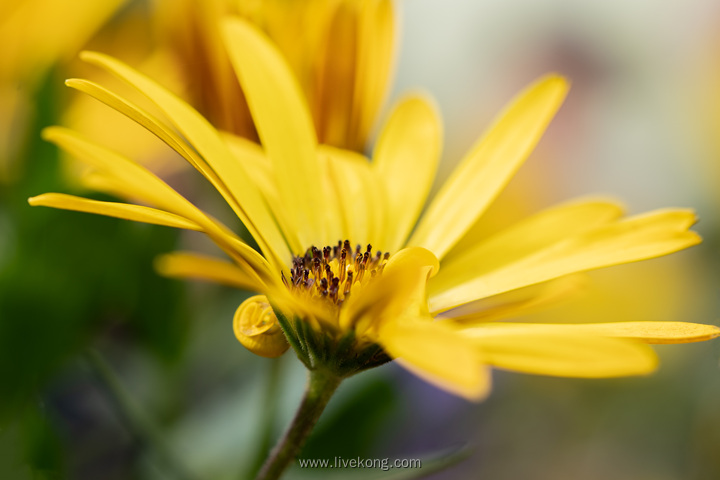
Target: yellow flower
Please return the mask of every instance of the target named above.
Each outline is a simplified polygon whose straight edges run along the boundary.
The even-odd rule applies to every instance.
[[[439,120],[431,102],[418,95],[406,97],[396,106],[379,137],[371,162],[359,154],[318,144],[311,116],[299,85],[278,50],[256,27],[236,18],[224,22],[222,33],[263,146],[219,132],[185,102],[121,62],[98,53],[85,53],[82,58],[116,75],[147,96],[168,120],[158,118],[127,100],[87,80],[68,80],[68,85],[89,94],[146,127],[193,165],[221,194],[260,246],[259,254],[218,221],[204,213],[145,168],[66,129],[52,126],[44,136],[96,170],[87,182],[102,191],[140,201],[143,205],[95,201],[52,192],[29,199],[31,204],[82,211],[204,232],[229,255],[233,262],[187,253],[169,254],[158,261],[159,270],[166,275],[210,279],[260,293],[241,304],[233,322],[236,335],[245,346],[264,356],[278,356],[288,348],[280,332],[310,369],[325,369],[340,378],[394,359],[413,372],[450,391],[474,399],[482,398],[490,389],[489,367],[560,376],[601,377],[650,373],[656,366],[656,355],[644,343],[678,343],[710,339],[720,334],[718,327],[674,322],[637,322],[566,325],[505,323],[496,321],[572,291],[574,273],[661,256],[697,244],[701,239],[688,229],[696,220],[691,210],[668,209],[625,218],[621,206],[603,199],[584,199],[550,208],[488,238],[463,239],[530,153],[564,99],[568,86],[563,78],[550,74],[521,93],[468,153],[422,213],[434,178],[442,141]]]

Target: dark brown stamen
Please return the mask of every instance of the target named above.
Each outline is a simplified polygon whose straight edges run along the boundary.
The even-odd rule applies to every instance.
[[[367,244],[364,253],[361,245],[357,244],[353,251],[350,241],[346,239],[333,246],[327,246],[320,248],[313,246],[306,250],[304,254],[293,257],[288,279],[283,272],[280,277],[286,287],[326,298],[337,306],[341,305],[345,298],[351,293],[354,284],[362,282],[367,271],[372,279],[382,272],[390,256],[388,252],[383,253],[379,249],[374,252],[371,244]]]

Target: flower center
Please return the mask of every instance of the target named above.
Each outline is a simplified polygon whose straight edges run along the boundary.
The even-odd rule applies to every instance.
[[[274,307],[264,294],[249,298],[237,309],[234,323],[236,336],[241,343],[254,352],[267,357],[279,356],[292,346],[301,361],[310,369],[323,368],[340,377],[345,377],[366,369],[381,365],[391,360],[373,335],[368,333],[368,326],[353,321],[348,312],[357,306],[346,305],[347,315],[343,317],[342,305],[352,294],[353,302],[363,300],[363,292],[369,283],[380,277],[390,257],[390,253],[374,252],[370,244],[364,250],[360,244],[353,250],[349,239],[320,249],[312,245],[304,255],[293,256],[289,279],[283,271],[281,280],[297,302],[293,301],[285,309],[277,303]],[[275,301],[284,302],[283,295],[279,295]]]
[[[331,304],[339,307],[351,293],[366,284],[373,278],[381,273],[391,254],[377,251],[373,254],[372,246],[368,244],[364,252],[361,245],[357,245],[353,251],[349,240],[338,241],[337,245],[323,247],[322,250],[314,246],[308,249],[305,255],[293,257],[289,281],[283,273],[282,279],[284,284],[294,293],[324,300]]]

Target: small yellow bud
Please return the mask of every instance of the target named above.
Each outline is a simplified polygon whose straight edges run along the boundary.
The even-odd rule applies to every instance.
[[[265,295],[258,295],[246,299],[238,308],[234,316],[233,323],[234,332],[240,343],[253,353],[265,357],[272,358],[280,356],[288,349],[289,345],[274,313]]]

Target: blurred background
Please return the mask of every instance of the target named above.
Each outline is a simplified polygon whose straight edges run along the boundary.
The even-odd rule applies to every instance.
[[[86,193],[66,175],[74,167],[39,136],[43,126],[65,123],[113,139],[131,155],[147,157],[153,169],[169,175],[197,202],[206,191],[190,173],[174,169],[164,149],[112,116],[95,117],[63,83],[64,78],[99,75],[74,59],[86,47],[106,51],[159,76],[212,117],[214,101],[195,98],[185,70],[163,56],[182,7],[142,1],[73,2],[29,0],[2,3],[0,84],[0,479],[101,479],[248,478],[263,455],[269,430],[274,441],[291,417],[302,393],[306,374],[292,352],[277,360],[261,359],[242,348],[231,333],[233,311],[248,294],[220,286],[160,278],[151,266],[156,255],[196,245],[196,238],[170,229],[77,213],[28,207],[27,197],[50,191]],[[586,2],[551,0],[416,0],[394,2],[397,41],[393,82],[378,117],[407,89],[423,89],[434,96],[443,115],[446,143],[437,186],[512,96],[540,75],[554,70],[572,79],[571,93],[535,153],[477,227],[492,232],[548,205],[577,196],[599,194],[621,199],[631,214],[662,207],[691,207],[697,210],[703,244],[670,257],[594,272],[592,282],[580,297],[531,316],[533,321],[570,322],[640,320],[672,320],[718,324],[720,277],[720,5],[715,1],[655,2],[648,0]],[[431,478],[533,479],[700,480],[720,478],[720,342],[657,347],[663,366],[651,377],[589,381],[494,372],[495,389],[488,400],[478,405],[447,395],[391,364],[345,381],[302,454],[307,458],[430,458],[455,449],[468,448],[470,458]],[[332,471],[292,471],[287,478],[369,478],[382,472],[356,471],[333,477]],[[250,15],[257,1],[236,4],[234,12]],[[235,131],[252,137],[252,128],[234,123]],[[208,91],[235,94],[217,85]]]

